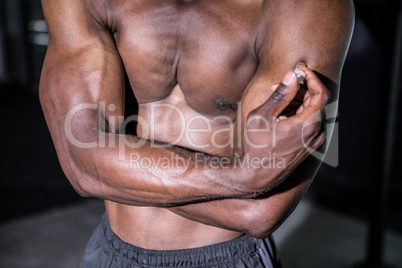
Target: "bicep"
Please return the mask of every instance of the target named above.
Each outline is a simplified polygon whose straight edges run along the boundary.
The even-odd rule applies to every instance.
[[[256,52],[259,59],[259,65],[256,73],[247,88],[242,99],[243,109],[243,115],[247,115],[251,111],[266,101],[271,94],[270,85],[280,82],[282,78],[289,70],[293,70],[298,62],[305,62],[310,69],[314,70],[335,98],[337,98],[341,72],[349,45],[354,24],[354,10],[352,1],[348,0],[335,1],[325,0],[314,0],[300,1],[289,0],[285,1],[268,1],[264,4],[265,14],[261,20],[262,27],[256,41]]]
[[[308,0],[301,3],[298,1],[289,0],[287,1],[277,1],[268,8],[270,10],[263,36],[259,41],[259,48],[258,52],[263,69],[270,74],[273,78],[280,79],[282,75],[288,71],[293,69],[296,63],[301,61],[307,64],[309,68],[324,76],[338,84],[342,68],[350,41],[354,23],[354,13],[352,1],[348,0],[333,1],[329,0]]]
[[[43,7],[50,37],[49,44],[42,71],[40,85],[40,100],[49,129],[61,164],[66,173],[70,172],[64,168],[69,166],[73,147],[71,140],[76,140],[82,143],[91,143],[97,141],[97,134],[101,117],[108,118],[112,115],[116,117],[123,114],[123,86],[124,80],[122,64],[110,35],[89,17],[82,5],[82,1],[71,0],[49,1],[44,0]],[[114,105],[112,109],[108,109],[110,103]]]
[[[115,47],[111,34],[94,20],[87,12],[81,1],[71,0],[63,0],[61,1],[43,1],[43,7],[50,36],[49,45],[42,72],[40,86],[40,99],[51,131],[56,128],[62,128],[61,124],[72,109],[78,105],[93,104],[98,105],[102,102],[114,105],[115,116],[123,114],[123,86],[124,80],[122,64]],[[85,120],[80,119],[81,124],[85,124]]]

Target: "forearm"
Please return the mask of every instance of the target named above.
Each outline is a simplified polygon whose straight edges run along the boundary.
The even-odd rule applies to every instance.
[[[275,214],[274,205],[276,203],[283,205],[285,204],[276,201],[281,199],[274,197],[262,199],[248,199],[244,200],[240,199],[232,199],[218,200],[205,203],[187,205],[173,208],[170,208],[171,211],[185,218],[201,223],[224,229],[247,234],[253,237],[260,238],[266,237],[274,231],[286,218],[289,213],[293,210],[293,206],[288,206],[283,209],[280,214]],[[272,215],[267,215],[267,211],[271,211]]]
[[[309,158],[293,173],[287,181],[277,188],[269,193],[254,199],[231,199],[219,200],[169,208],[173,212],[181,216],[194,221],[224,229],[245,233],[254,237],[261,238],[267,236],[277,229],[291,213],[297,205],[308,188],[319,166],[319,161]]]
[[[245,198],[257,195],[254,191],[247,192],[243,190],[247,180],[247,174],[239,175],[245,172],[231,162],[234,158],[228,157],[217,157],[186,150],[175,146],[157,145],[153,142],[126,135],[108,133],[103,136],[105,144],[115,144],[115,146],[109,146],[89,148],[82,148],[72,145],[66,140],[66,145],[69,149],[69,154],[63,156],[65,165],[69,179],[77,191],[84,196],[93,196],[125,204],[141,206],[168,206],[224,198]],[[95,137],[100,134],[94,130],[89,136]],[[91,142],[85,141],[89,144],[99,139],[91,138]]]

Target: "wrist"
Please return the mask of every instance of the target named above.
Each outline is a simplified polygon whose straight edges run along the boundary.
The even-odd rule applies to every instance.
[[[250,158],[248,154],[244,154],[240,155],[236,154],[233,158],[232,166],[230,171],[231,187],[236,190],[238,195],[249,198],[256,196],[260,192],[262,191],[263,187],[259,186],[258,183],[257,176],[258,168],[254,168],[253,166],[250,166]]]

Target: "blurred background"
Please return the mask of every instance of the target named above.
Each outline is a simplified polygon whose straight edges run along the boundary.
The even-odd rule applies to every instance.
[[[324,163],[314,182],[299,207],[283,226],[274,234],[279,246],[285,268],[312,267],[402,267],[402,170],[400,166],[402,162],[402,109],[398,109],[402,95],[397,93],[402,90],[401,49],[402,30],[398,26],[398,15],[401,11],[401,2],[394,0],[355,0],[356,22],[354,34],[343,72],[339,110],[331,156],[340,155]],[[95,199],[83,199],[76,194],[62,172],[42,113],[38,98],[38,86],[40,73],[48,42],[48,35],[39,0],[0,0],[0,113],[1,119],[0,146],[1,150],[0,173],[0,267],[77,267],[87,241],[103,212],[102,202]]]

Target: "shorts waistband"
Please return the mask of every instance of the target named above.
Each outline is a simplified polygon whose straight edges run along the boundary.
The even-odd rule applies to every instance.
[[[249,256],[259,248],[259,240],[253,238],[247,235],[244,235],[236,239],[221,243],[203,247],[179,250],[150,250],[141,248],[127,243],[123,241],[111,230],[106,213],[103,216],[102,223],[104,234],[108,242],[108,246],[114,251],[116,257],[118,256],[126,260],[131,263],[135,263],[142,266],[184,266],[199,266],[224,264],[230,261]]]

